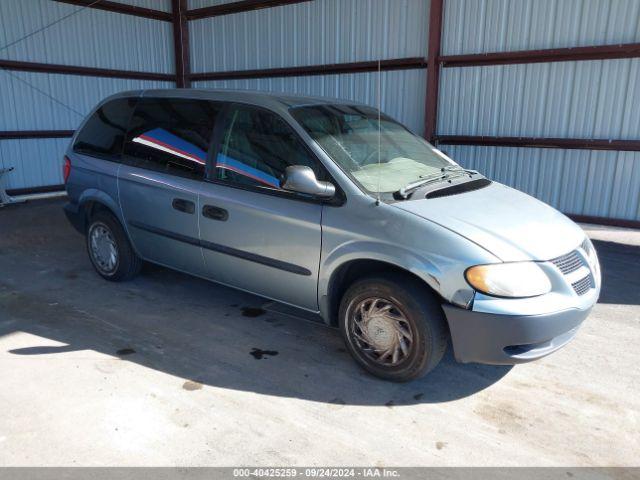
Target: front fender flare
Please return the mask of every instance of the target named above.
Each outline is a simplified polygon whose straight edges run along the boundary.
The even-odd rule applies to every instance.
[[[325,321],[329,321],[331,313],[330,308],[331,301],[330,296],[331,283],[335,280],[335,274],[349,262],[366,260],[383,262],[406,271],[420,278],[436,292],[440,291],[440,284],[438,280],[440,269],[429,259],[418,255],[402,247],[381,242],[363,241],[354,241],[343,244],[329,253],[323,260],[320,269],[318,283],[318,302],[321,315]]]

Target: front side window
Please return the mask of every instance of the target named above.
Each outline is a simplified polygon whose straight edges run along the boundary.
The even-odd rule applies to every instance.
[[[106,103],[96,110],[83,126],[77,137],[73,147],[75,152],[109,160],[118,161],[122,152],[123,144],[129,121],[136,102],[136,98],[119,98]]]
[[[125,146],[125,161],[132,165],[173,175],[196,179],[204,179],[208,153],[212,139],[215,121],[220,109],[218,104],[205,100],[158,98],[142,98],[139,103],[132,118]]]
[[[230,110],[226,127],[222,136],[220,149],[216,158],[216,165],[214,179],[234,184],[273,189],[280,189],[280,182],[287,166],[296,165],[310,166],[315,171],[316,177],[320,175],[318,163],[311,155],[291,127],[281,118],[272,112],[246,106],[236,106]]]
[[[444,168],[456,168],[455,163],[428,143],[385,115],[378,116],[378,111],[370,107],[345,105],[316,105],[291,108],[292,115],[339,166],[351,176],[361,187],[370,192],[390,193],[395,192],[409,184],[439,173]]]

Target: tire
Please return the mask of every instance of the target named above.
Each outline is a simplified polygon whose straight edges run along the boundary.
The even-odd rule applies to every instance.
[[[141,271],[142,261],[134,251],[128,238],[120,223],[114,215],[105,211],[99,211],[89,219],[86,234],[86,245],[90,260],[97,273],[105,279],[116,282],[129,280],[134,277]]]
[[[427,287],[416,280],[407,276],[393,273],[384,276],[378,275],[359,280],[352,284],[342,297],[339,312],[340,329],[347,348],[356,361],[366,370],[377,377],[390,381],[405,382],[421,377],[436,367],[444,355],[448,341],[448,330],[445,318],[437,296]]]

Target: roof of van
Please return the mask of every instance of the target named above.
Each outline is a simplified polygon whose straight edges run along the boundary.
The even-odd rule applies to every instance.
[[[193,98],[224,101],[233,101],[271,107],[290,107],[310,105],[337,104],[362,105],[361,103],[344,99],[286,94],[248,90],[214,89],[159,89],[139,90],[122,92],[109,98],[125,96],[131,96],[181,98]]]

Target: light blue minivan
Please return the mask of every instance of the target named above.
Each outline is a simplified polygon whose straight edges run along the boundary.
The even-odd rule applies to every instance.
[[[376,109],[348,101],[244,92],[188,89],[124,92],[102,101],[77,130],[65,158],[64,175],[70,202],[64,207],[69,220],[85,235],[89,257],[97,272],[107,280],[122,281],[137,275],[144,260],[227,285],[319,314],[326,323],[340,328],[350,354],[370,373],[389,380],[404,381],[421,376],[439,364],[450,339],[455,357],[460,362],[515,364],[540,358],[567,344],[598,299],[601,279],[596,252],[581,228],[559,212],[536,199],[463,168],[434,147]]]

